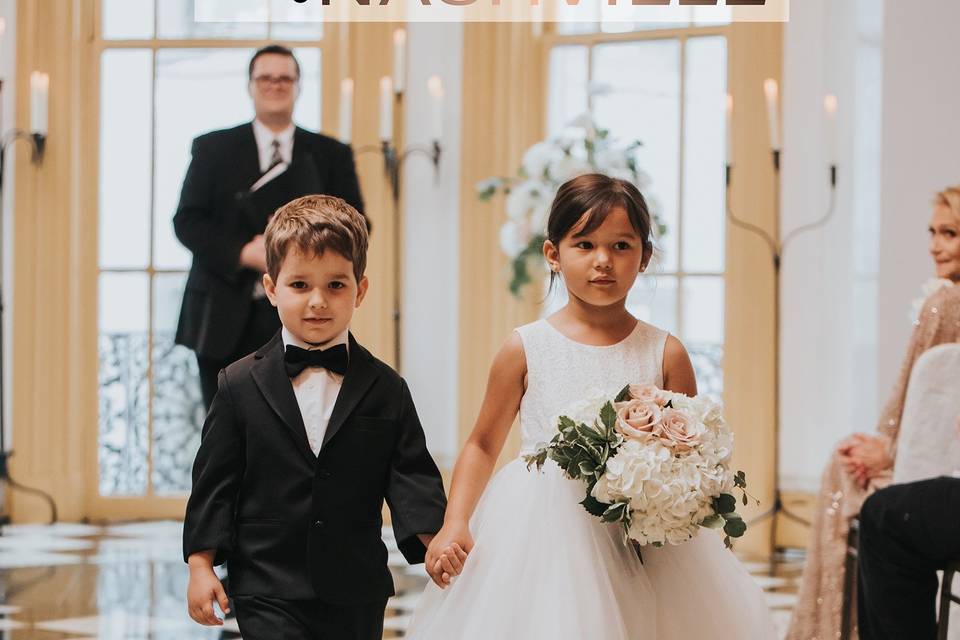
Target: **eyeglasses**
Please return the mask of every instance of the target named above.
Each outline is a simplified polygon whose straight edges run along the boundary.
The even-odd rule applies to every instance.
[[[257,87],[263,89],[272,86],[277,86],[283,88],[289,88],[298,82],[299,78],[287,75],[280,76],[260,75],[253,78],[253,81],[256,83]]]

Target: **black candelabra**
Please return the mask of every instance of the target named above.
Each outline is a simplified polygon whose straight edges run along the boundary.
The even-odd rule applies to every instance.
[[[411,145],[401,149],[397,148],[392,140],[382,140],[380,145],[370,145],[359,147],[355,154],[380,153],[383,159],[384,175],[390,190],[392,214],[394,222],[393,245],[393,308],[392,313],[394,340],[394,367],[401,372],[402,342],[402,295],[403,273],[403,222],[401,212],[402,180],[402,169],[407,160],[412,156],[421,155],[429,159],[434,167],[435,176],[439,176],[442,148],[439,140],[435,140],[429,145]],[[397,93],[395,98],[399,103],[401,94]]]
[[[785,251],[794,239],[803,234],[825,226],[833,216],[836,204],[837,164],[829,164],[829,205],[826,211],[820,218],[796,228],[785,235],[778,233],[772,234],[760,227],[745,221],[735,215],[731,205],[732,165],[728,163],[725,168],[726,202],[727,217],[730,223],[751,233],[762,239],[768,247],[772,261],[774,284],[774,423],[774,500],[770,508],[750,521],[751,525],[771,518],[770,539],[770,550],[776,553],[777,516],[782,513],[787,518],[805,526],[810,526],[810,521],[790,511],[783,502],[779,476],[780,466],[779,442],[781,429],[780,412],[781,399],[780,392],[781,370],[780,344],[781,332],[781,270]],[[772,153],[774,173],[774,218],[779,228],[780,208],[780,186],[781,150],[775,149]]]

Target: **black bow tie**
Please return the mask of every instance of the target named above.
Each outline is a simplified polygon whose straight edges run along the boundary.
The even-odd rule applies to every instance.
[[[306,350],[289,344],[285,349],[284,362],[287,373],[291,378],[297,376],[308,367],[320,367],[337,374],[345,375],[348,363],[348,352],[345,344],[339,344],[327,349],[321,350]]]

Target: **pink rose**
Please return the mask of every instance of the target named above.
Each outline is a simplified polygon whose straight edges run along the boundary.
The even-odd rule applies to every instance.
[[[685,412],[675,409],[665,409],[662,413],[659,436],[665,445],[670,447],[677,451],[683,451],[694,448],[700,444],[700,434],[694,421]]]
[[[661,409],[665,406],[669,399],[663,391],[654,385],[647,385],[631,384],[629,387],[630,396],[635,400],[640,400],[657,404]]]
[[[615,404],[617,412],[616,429],[626,437],[641,440],[646,439],[649,435],[658,433],[661,416],[661,408],[655,403],[642,400],[631,400]]]

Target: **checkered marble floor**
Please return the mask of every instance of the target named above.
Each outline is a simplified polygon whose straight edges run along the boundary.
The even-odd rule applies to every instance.
[[[0,640],[232,640],[240,638],[235,622],[229,619],[221,630],[202,627],[190,621],[185,609],[187,570],[180,558],[181,525],[177,522],[161,521],[104,526],[77,524],[60,524],[51,526],[19,525],[4,527],[0,539]],[[390,550],[389,562],[398,593],[387,605],[384,638],[401,638],[427,578],[422,566],[408,567],[395,547],[391,529],[384,528],[384,539]],[[773,564],[743,559],[748,569],[764,590],[783,637],[786,629],[803,561],[799,555]]]

